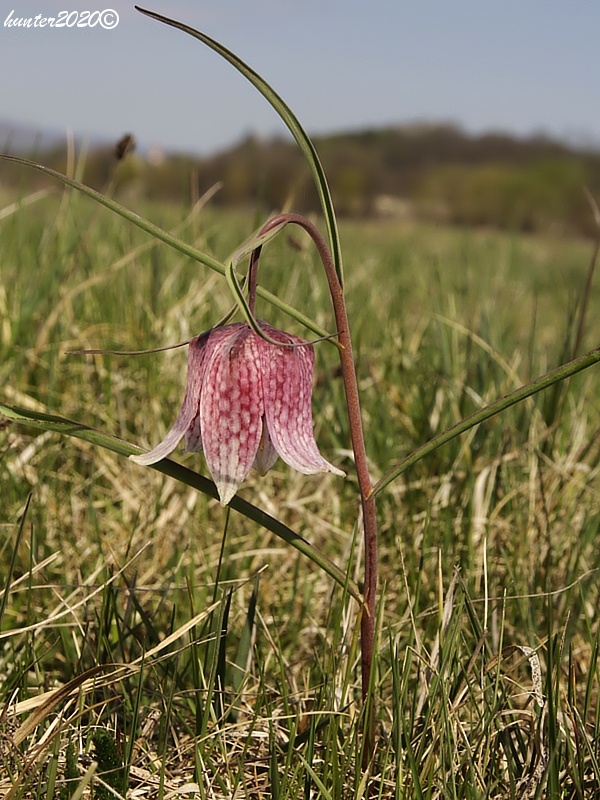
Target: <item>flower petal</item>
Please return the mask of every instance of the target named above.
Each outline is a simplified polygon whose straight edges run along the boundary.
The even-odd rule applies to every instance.
[[[197,372],[202,386],[204,386],[208,366],[214,352],[222,343],[231,340],[241,329],[246,327],[244,323],[236,323],[209,330],[204,336],[208,336],[202,355],[202,359],[198,364],[194,364],[194,368]],[[200,415],[200,394],[195,410],[195,414],[185,434],[183,452],[202,452],[203,448]],[[188,384],[191,367],[191,363],[188,369]]]
[[[278,347],[261,339],[259,347],[261,361],[266,427],[275,448],[279,455],[288,465],[305,474],[313,474],[323,470],[344,476],[343,472],[328,462],[321,456],[314,438],[311,401],[314,363],[314,351],[312,345],[292,348]],[[302,339],[275,329],[261,321],[261,326],[270,337],[286,343],[304,343]]]
[[[153,464],[171,454],[185,434],[186,451],[202,451],[202,443],[199,422],[199,408],[204,376],[207,363],[216,345],[224,338],[231,336],[231,332],[224,328],[217,328],[209,331],[191,340],[188,351],[188,370],[186,391],[181,410],[174,424],[163,440],[153,449],[147,453],[140,455],[131,455],[130,459],[140,465],[145,466]]]
[[[207,366],[200,406],[200,422],[207,465],[216,484],[222,506],[229,502],[248,473],[257,454],[263,429],[262,418],[264,411],[257,337],[247,325],[241,324],[240,329],[226,340],[221,341],[214,350]]]
[[[273,444],[263,416],[263,425],[262,434],[257,453],[252,466],[263,476],[270,470],[277,460],[278,454]]]

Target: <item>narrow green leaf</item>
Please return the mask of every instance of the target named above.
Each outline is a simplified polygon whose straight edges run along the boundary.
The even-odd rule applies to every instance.
[[[18,164],[37,171],[57,180],[87,196],[161,241],[220,274],[225,275],[225,268],[223,264],[200,251],[114,200],[86,185],[51,168],[21,157],[4,154],[0,154],[2,160]]]
[[[4,590],[0,602],[0,629],[2,624],[2,620],[7,606],[10,586],[15,567],[17,555],[20,544],[25,527],[25,523],[31,500],[31,492],[27,499],[25,507],[21,519],[11,554],[10,562],[7,574],[4,579]]]
[[[269,768],[270,786],[270,794],[271,800],[281,800],[281,785],[279,773],[278,756],[278,749],[272,721],[269,726],[269,738],[270,760]]]
[[[600,361],[600,347],[576,359],[567,363],[506,395],[465,418],[455,425],[443,432],[415,450],[379,480],[373,489],[373,494],[379,494],[385,487],[419,461],[449,441],[511,406],[516,404],[531,396],[592,366]]]
[[[236,55],[221,44],[207,35],[185,24],[135,5],[136,9],[147,16],[187,33],[205,44],[236,68],[264,97],[271,105],[291,132],[303,154],[311,171],[320,199],[329,235],[331,251],[339,281],[343,286],[343,270],[338,228],[332,199],[325,173],[314,145],[294,113],[286,103],[262,77]]]
[[[255,624],[255,620],[260,574],[256,576],[255,586],[252,592],[243,629],[241,633],[236,656],[231,670],[231,682],[234,694],[230,718],[235,721],[242,707],[241,696],[243,686],[250,666]]]
[[[226,268],[226,278],[235,301],[235,305],[248,324],[256,334],[266,341],[277,346],[282,346],[281,342],[267,335],[259,324],[250,307],[244,293],[244,287],[240,284],[237,274],[237,267],[240,260],[258,247],[261,247],[284,228],[287,223],[284,222],[261,236],[256,237],[233,254]],[[330,341],[338,347],[337,334],[327,334],[311,342],[313,345],[321,341]]]
[[[40,429],[74,437],[124,456],[142,453],[141,449],[123,440],[69,419],[13,406],[0,402],[0,414],[18,423]],[[236,496],[229,503],[230,507],[273,533],[303,554],[318,566],[353,597],[357,602],[362,603],[362,596],[354,582],[349,581],[345,573],[304,539],[288,527],[256,506]],[[166,458],[150,467],[218,500],[217,488],[212,481],[174,461]]]
[[[237,276],[237,269],[240,261],[245,257],[251,254],[256,248],[261,247],[281,231],[285,223],[277,226],[262,236],[256,236],[233,253],[226,267],[225,276],[239,311],[254,332],[262,338],[273,344],[281,344],[266,335],[260,327],[251,309]]]
[[[233,262],[231,262],[227,265],[226,272],[226,278],[230,289],[234,297],[238,309],[251,328],[259,335],[260,328],[251,310],[248,302],[245,296],[236,274]]]
[[[110,198],[83,184],[55,170],[24,158],[0,153],[0,159],[21,165],[39,172],[55,179],[87,196],[133,224],[150,235],[221,275],[225,277],[226,271],[225,265],[173,235]],[[328,338],[329,334],[322,328],[300,311],[285,303],[281,299],[264,288],[259,286],[256,291],[259,296],[274,307],[279,309],[322,338]]]
[[[216,632],[216,640],[218,644],[217,654],[215,668],[215,681],[213,701],[213,706],[217,720],[222,720],[225,706],[225,701],[224,697],[227,686],[226,681],[227,662],[226,655],[228,632],[229,615],[231,606],[231,600],[233,593],[233,589],[230,589],[225,598],[220,630]]]

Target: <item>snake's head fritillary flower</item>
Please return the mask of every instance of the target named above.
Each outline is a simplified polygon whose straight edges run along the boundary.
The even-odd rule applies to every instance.
[[[278,330],[261,321],[261,329],[272,339],[286,345],[302,345],[294,347],[279,346],[263,339],[244,322],[213,329],[191,340],[189,347],[187,388],[179,416],[164,440],[148,453],[130,458],[140,465],[150,465],[169,455],[184,437],[184,452],[204,451],[208,468],[216,484],[222,506],[228,504],[253,465],[264,476],[279,456],[289,465],[304,474],[328,472],[343,476],[343,472],[321,457],[314,438],[311,401],[314,360],[314,347],[300,338]]]

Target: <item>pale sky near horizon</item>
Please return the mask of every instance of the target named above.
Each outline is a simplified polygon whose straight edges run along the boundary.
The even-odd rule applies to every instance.
[[[272,84],[290,105],[310,134],[425,121],[455,122],[471,132],[501,130],[522,135],[542,133],[600,147],[600,0],[372,0],[363,3],[356,0],[212,0],[145,0],[140,4],[198,28],[233,50]],[[76,135],[113,140],[132,131],[142,146],[206,154],[225,148],[249,133],[266,136],[286,130],[266,102],[233,68],[192,37],[140,15],[128,1],[0,0],[0,123],[21,123],[40,131],[73,129]],[[116,27],[14,27],[6,19],[45,17],[85,10],[114,9],[120,18]]]

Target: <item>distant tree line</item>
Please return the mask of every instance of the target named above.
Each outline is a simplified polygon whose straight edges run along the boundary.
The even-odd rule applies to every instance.
[[[585,188],[600,202],[600,152],[593,149],[575,148],[540,135],[524,139],[502,134],[471,136],[449,124],[385,128],[314,138],[315,144],[328,175],[338,214],[364,216],[387,214],[466,225],[484,225],[524,231],[548,231],[590,234],[597,232]],[[83,180],[100,190],[108,186],[117,193],[134,192],[152,199],[178,199],[199,196],[215,184],[222,184],[212,203],[229,206],[259,206],[268,211],[291,209],[305,213],[319,210],[319,201],[310,176],[295,143],[279,138],[262,140],[250,135],[233,148],[208,158],[182,155],[140,156],[126,147],[118,160],[113,147],[97,148],[87,154]],[[66,154],[58,149],[43,154],[43,162],[64,170]]]

